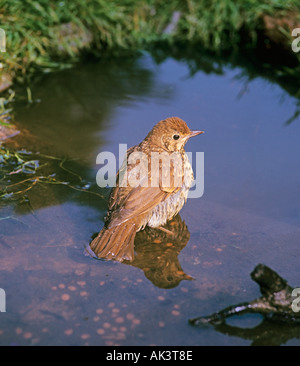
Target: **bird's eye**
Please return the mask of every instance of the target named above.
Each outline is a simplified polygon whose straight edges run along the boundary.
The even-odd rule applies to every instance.
[[[181,137],[179,135],[175,134],[174,136],[173,134],[173,139],[176,140],[177,140]]]

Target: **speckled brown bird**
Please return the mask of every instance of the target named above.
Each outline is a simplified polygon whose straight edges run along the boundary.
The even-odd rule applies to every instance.
[[[127,260],[131,261],[134,257],[134,241],[136,233],[141,230],[147,225],[153,228],[158,228],[165,230],[162,226],[179,212],[186,201],[188,193],[194,179],[191,165],[185,152],[184,147],[189,138],[203,133],[203,131],[191,131],[184,120],[177,117],[171,117],[157,123],[141,143],[128,149],[126,158],[117,175],[117,184],[112,190],[110,195],[107,214],[104,227],[90,244],[90,248],[96,257],[120,261]],[[153,163],[158,155],[157,165]],[[171,157],[169,161],[163,157]]]

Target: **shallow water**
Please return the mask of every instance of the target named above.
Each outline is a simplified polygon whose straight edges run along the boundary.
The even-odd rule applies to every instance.
[[[300,345],[300,329],[274,324],[252,315],[230,319],[227,326],[216,328],[209,326],[198,328],[188,325],[188,318],[210,314],[227,306],[260,297],[259,287],[250,279],[250,273],[259,262],[268,265],[286,279],[292,287],[299,287],[300,192],[299,145],[300,120],[285,124],[294,112],[296,101],[278,86],[258,77],[251,81],[238,77],[243,70],[226,66],[223,73],[206,73],[200,69],[192,75],[186,62],[169,58],[158,64],[148,55],[86,63],[72,69],[45,76],[31,87],[34,104],[19,103],[15,120],[26,130],[13,140],[18,147],[67,160],[49,160],[47,169],[73,186],[37,183],[28,193],[28,202],[2,205],[0,227],[0,287],[6,291],[6,312],[0,313],[0,345],[231,345],[276,344]],[[190,199],[177,218],[169,225],[178,232],[175,240],[150,232],[139,233],[136,243],[136,259],[130,264],[99,261],[83,255],[83,248],[102,227],[108,191],[96,187],[96,157],[99,152],[108,151],[118,154],[119,144],[135,145],[141,141],[157,121],[172,115],[184,118],[191,129],[203,129],[206,133],[191,140],[185,148],[192,153],[205,152],[205,189],[203,197]]]

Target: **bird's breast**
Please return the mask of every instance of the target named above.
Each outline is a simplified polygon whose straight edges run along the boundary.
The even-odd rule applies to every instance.
[[[163,201],[156,205],[152,212],[148,215],[147,225],[154,228],[164,225],[168,221],[172,219],[182,208],[187,199],[188,193],[192,185],[194,178],[192,168],[190,163],[186,154],[185,153],[184,160],[184,176],[183,183],[181,187],[177,192],[170,195]]]

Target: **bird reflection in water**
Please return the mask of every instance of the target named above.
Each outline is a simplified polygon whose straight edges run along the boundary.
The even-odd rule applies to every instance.
[[[182,268],[179,261],[178,256],[181,251],[187,244],[190,238],[190,234],[186,225],[179,215],[178,215],[162,227],[167,230],[165,232],[160,229],[147,227],[143,230],[137,233],[135,240],[135,258],[131,261],[124,261],[123,263],[142,269],[146,277],[156,286],[160,288],[173,288],[179,285],[182,280],[192,280],[193,278],[185,273]]]

